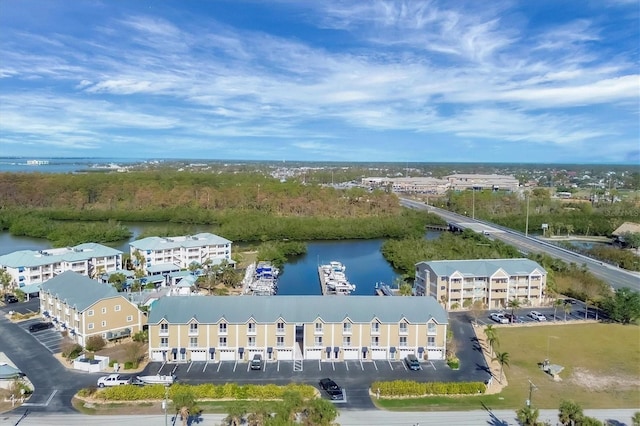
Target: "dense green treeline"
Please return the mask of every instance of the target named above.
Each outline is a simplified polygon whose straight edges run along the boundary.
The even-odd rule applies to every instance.
[[[415,264],[422,261],[443,260],[510,258],[522,257],[521,253],[515,248],[499,241],[489,239],[480,234],[467,229],[462,234],[444,233],[436,240],[427,240],[423,238],[413,238],[398,240],[389,240],[384,243],[381,250],[385,259],[391,263],[394,268],[400,271],[406,276],[414,276]]]
[[[640,214],[640,210],[632,200],[613,203],[604,202],[593,205],[588,202],[568,202],[551,198],[549,191],[544,188],[535,188],[530,193],[528,203],[526,197],[516,193],[493,191],[451,191],[446,197],[433,203],[458,213],[490,221],[517,230],[524,232],[526,227],[528,209],[528,232],[535,234],[542,234],[542,224],[548,224],[547,235],[585,235],[608,236],[625,221],[636,221]]]

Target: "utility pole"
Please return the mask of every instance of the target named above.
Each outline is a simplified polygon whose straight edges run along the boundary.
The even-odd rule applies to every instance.
[[[165,394],[163,404],[162,403],[163,406],[165,418],[165,426],[168,426],[167,407],[168,403],[167,399],[168,397],[168,386],[165,385]]]
[[[476,220],[475,219],[475,186],[472,186],[472,219]]]
[[[529,398],[527,401],[527,405],[528,407],[532,407],[532,392],[538,388],[530,381],[532,380],[528,380],[529,384]]]

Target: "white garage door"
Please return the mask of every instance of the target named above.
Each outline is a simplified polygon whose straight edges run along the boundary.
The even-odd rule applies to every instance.
[[[428,349],[427,354],[429,360],[440,360],[444,359],[443,352],[444,351],[440,350]]]
[[[222,361],[231,361],[235,360],[235,350],[232,349],[222,350],[223,349],[219,350],[219,360]]]
[[[371,358],[374,360],[380,360],[387,359],[387,350],[385,349],[380,349],[372,348],[371,351]]]
[[[278,349],[276,355],[276,359],[281,360],[292,360],[293,358],[293,351],[290,349]]]
[[[400,359],[405,359],[403,358],[410,354],[415,354],[415,351],[411,350],[401,349],[399,351],[399,355],[398,355]]]
[[[164,358],[163,351],[152,351],[151,357],[152,359],[152,361],[164,361]]]
[[[387,350],[385,349],[371,348],[371,359],[387,359]]]
[[[358,358],[358,349],[348,349],[344,348],[343,351],[343,358],[346,360],[357,360]]]
[[[206,361],[207,359],[207,355],[206,351],[202,350],[192,350],[191,353],[191,361]]]
[[[314,360],[318,360],[322,358],[322,349],[306,349],[305,359]]]

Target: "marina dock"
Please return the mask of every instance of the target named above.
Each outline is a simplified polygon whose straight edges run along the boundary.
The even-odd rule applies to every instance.
[[[318,272],[321,288],[322,295],[348,295],[357,288],[355,285],[349,282],[345,274],[346,267],[340,262],[336,261],[333,261],[328,264],[320,265],[318,268]]]

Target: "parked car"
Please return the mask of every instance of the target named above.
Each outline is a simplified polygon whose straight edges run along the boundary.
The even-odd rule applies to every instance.
[[[320,380],[319,384],[321,389],[322,389],[327,393],[331,400],[341,400],[344,398],[342,389],[330,378],[325,378]]]
[[[414,371],[421,370],[421,366],[419,361],[417,357],[412,354],[410,354],[405,357],[404,361],[406,365],[409,369]]]
[[[38,323],[31,324],[29,327],[29,331],[33,333],[34,332],[36,332],[48,329],[54,327],[54,324],[50,322],[36,322]]]
[[[505,316],[504,314],[500,313],[491,313],[490,317],[492,320],[502,324],[506,324],[510,322],[509,321]]]
[[[15,295],[11,294],[5,294],[4,297],[4,302],[8,304],[12,303],[16,303],[20,301],[19,300]]]
[[[97,382],[97,386],[101,388],[105,387],[109,387],[130,384],[132,384],[132,378],[123,376],[118,374],[112,374],[100,377]]]
[[[254,354],[254,355],[250,363],[250,369],[253,370],[261,370],[262,368],[262,355],[258,354]]]
[[[564,304],[575,304],[578,302],[574,299],[566,298],[568,299],[564,299]]]
[[[537,311],[532,311],[527,315],[531,318],[537,321],[546,321],[546,316],[541,313]]]

